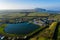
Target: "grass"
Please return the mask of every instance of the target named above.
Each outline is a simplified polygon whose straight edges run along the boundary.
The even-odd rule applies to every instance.
[[[9,14],[5,14],[4,17],[7,18],[7,17],[12,18],[20,17],[25,16],[25,14],[19,13],[13,13]]]
[[[50,28],[45,28],[47,29],[43,30],[43,32],[41,32],[38,40],[50,40],[48,39],[52,40],[52,37],[53,35],[58,22],[54,22],[48,27]]]
[[[55,28],[57,24],[57,22],[53,22],[52,25],[50,25],[50,27],[45,30],[44,30],[42,32],[38,34],[38,40],[48,40],[48,38],[46,38],[46,36],[48,37],[49,35],[52,36],[54,32]],[[4,24],[0,27],[0,34],[2,34],[7,36],[12,36],[13,38],[14,36],[19,36],[15,34],[8,34],[4,32],[4,27],[6,26],[6,24]],[[45,14],[45,13],[30,13],[30,14],[28,14],[27,18],[31,19],[30,18],[33,18],[34,16],[48,16],[48,14]],[[15,17],[22,17],[22,16],[25,16],[26,15],[21,13],[20,14],[10,14],[10,15],[8,14],[8,16],[14,17],[15,18]],[[56,14],[54,17],[52,17],[50,16],[52,18],[56,19],[58,21],[59,20],[60,21],[60,14],[59,15]],[[35,32],[39,31],[41,28],[37,29],[34,32],[32,32],[33,33],[27,34],[27,36],[30,36],[33,35]],[[58,39],[60,40],[60,28],[58,29],[59,30],[59,33],[58,34],[59,36],[58,36]],[[30,40],[36,40],[37,39],[37,36],[30,39]],[[13,20],[10,20],[10,22],[13,22]],[[33,16],[33,17],[28,17],[28,16]],[[42,37],[41,35],[45,36],[45,37]],[[25,34],[22,35],[23,37]],[[47,35],[45,36],[45,35]],[[7,16],[7,15],[6,16]],[[14,15],[14,16],[13,16]],[[52,39],[51,40],[52,40]]]
[[[59,24],[58,33],[57,40],[60,40],[60,26]]]
[[[48,14],[46,13],[31,13],[27,16],[48,16]]]
[[[0,34],[6,34],[4,33],[4,29],[6,25],[7,24],[2,24],[0,27]]]
[[[38,38],[38,40],[48,40],[48,38],[43,37],[39,37],[41,38]]]
[[[50,26],[48,30],[49,32],[49,37],[52,39],[53,36],[56,28],[58,24],[58,22],[53,22]]]
[[[60,21],[60,14],[58,14],[53,18],[57,19],[57,21]]]
[[[49,29],[51,30],[54,30],[55,29],[58,22],[54,22],[50,25]]]
[[[55,19],[56,21],[60,21],[60,14],[52,14],[54,15],[50,15],[49,18]]]
[[[49,28],[47,28],[40,32],[39,34],[30,39],[30,40],[36,39],[36,40],[52,40],[52,38],[51,37],[53,36],[53,33],[54,33],[55,29],[56,28],[57,22],[54,22],[49,26]],[[50,37],[50,38],[49,38]]]

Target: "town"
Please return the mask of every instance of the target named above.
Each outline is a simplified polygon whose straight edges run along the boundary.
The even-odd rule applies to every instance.
[[[60,22],[60,18],[59,17],[60,17],[60,14],[49,14],[49,13],[44,13],[44,12],[17,12],[17,13],[14,12],[14,13],[4,14],[0,17],[0,25],[1,27],[0,27],[0,39],[2,39],[3,40],[4,39],[4,40],[40,40],[41,39],[41,40],[45,40],[46,39],[47,40],[51,39],[52,40],[56,38],[54,37],[55,36],[54,33],[55,33],[55,30],[58,30],[56,28],[57,27],[57,24],[59,26],[60,24],[59,22]],[[22,34],[21,36],[20,33],[18,32],[19,34],[15,33],[15,31],[12,32],[12,29],[14,29],[18,31],[16,28],[12,28],[12,29],[10,29],[11,30],[11,32],[8,32],[7,30],[9,29],[6,27],[8,25],[9,28],[9,24],[11,27],[14,27],[14,25],[17,25],[18,28],[18,24],[21,24],[21,25],[19,25],[20,26],[24,28],[25,28],[26,31],[26,34],[25,34],[25,31],[24,31],[24,35]],[[27,27],[26,25],[30,24],[29,25],[32,25],[33,26],[33,23],[34,25],[39,25],[37,27],[39,26],[39,28],[34,29],[35,31],[32,32],[31,30],[36,27],[31,28],[30,33],[28,33],[29,31],[26,30],[30,29],[30,27],[28,26],[29,28],[26,29],[25,27],[23,27],[24,24]],[[24,30],[24,29],[21,30],[21,31]],[[6,30],[7,32],[5,32]],[[28,35],[26,35],[28,33]],[[59,37],[57,39],[59,39]],[[2,30],[5,30],[5,31]],[[57,36],[59,36],[57,35]],[[13,26],[12,25],[13,25]],[[12,32],[12,33],[11,32]],[[14,32],[14,33],[13,33]],[[23,33],[23,32],[22,32]],[[11,33],[11,34],[10,33]],[[18,35],[19,35],[19,36]]]

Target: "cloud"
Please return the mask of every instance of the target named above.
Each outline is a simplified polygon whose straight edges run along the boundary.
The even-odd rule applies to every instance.
[[[4,3],[0,3],[0,9],[20,9],[24,7],[22,4],[10,4]]]
[[[52,3],[54,4],[50,3],[42,3],[44,2],[40,3],[35,3],[37,2],[33,3],[28,2],[30,3],[25,2],[27,3],[20,3],[22,2],[18,3],[14,2],[11,3],[12,0],[8,0],[11,2],[9,2],[6,0],[0,0],[0,10],[11,9],[29,9],[36,8],[36,7],[49,9],[53,8],[56,9],[56,8],[60,7],[59,4],[60,6],[60,3]],[[14,1],[15,0],[13,0],[13,1]]]
[[[40,5],[32,4],[26,4],[22,3],[21,5],[21,3],[19,4],[9,3],[5,3],[1,2],[0,5],[0,10],[9,9],[30,9],[38,7]]]

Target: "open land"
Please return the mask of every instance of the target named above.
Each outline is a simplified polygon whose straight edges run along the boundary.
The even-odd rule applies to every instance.
[[[8,38],[10,37],[15,38],[15,36],[17,40],[17,37],[21,38],[19,34],[19,36],[15,34],[8,34],[4,32],[4,28],[6,27],[7,23],[14,24],[12,23],[16,24],[20,23],[27,22],[41,26],[40,27],[40,28],[31,33],[27,35],[29,37],[25,38],[28,40],[55,40],[55,39],[59,40],[60,38],[60,14],[52,14],[41,12],[42,13],[35,12],[31,12],[33,13],[27,13],[29,14],[23,13],[14,13],[8,14],[4,14],[0,16],[0,24],[1,22],[0,27],[0,34]],[[57,29],[58,32],[56,32]],[[54,37],[55,36],[57,37]],[[7,40],[8,40],[8,39],[7,38]],[[24,39],[24,40],[25,40],[25,39]]]

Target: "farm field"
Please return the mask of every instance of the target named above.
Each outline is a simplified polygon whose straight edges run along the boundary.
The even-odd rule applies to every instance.
[[[53,37],[54,33],[57,23],[58,22],[53,22],[50,26],[42,31],[36,36],[35,36],[29,40],[53,40]]]
[[[60,40],[60,25],[59,25],[58,29],[57,33],[58,31],[57,36],[57,40]]]
[[[27,39],[29,40],[53,40],[54,39],[56,28],[59,21],[60,23],[60,17],[59,19],[60,15],[60,14],[55,14],[41,13],[37,13],[33,12],[35,13],[29,13],[27,16],[26,13],[17,13],[13,14],[15,13],[1,15],[1,18],[4,18],[4,20],[2,19],[0,19],[0,23],[1,22],[4,24],[18,24],[26,22],[35,24],[40,26],[40,28],[30,34],[26,35],[28,36]],[[4,31],[3,33],[4,27],[4,25],[0,25],[3,27],[0,27],[0,34],[4,34],[2,35],[6,36],[10,37],[8,36],[13,37],[18,37],[16,36],[20,37],[18,35],[14,34],[9,34],[7,35]],[[60,31],[60,29],[59,27],[58,31],[58,35],[59,35],[60,35],[59,31],[60,33],[59,29]],[[59,40],[60,39],[57,35],[57,39]],[[31,36],[31,37],[30,38],[30,36]],[[28,38],[29,38],[30,39],[28,39]]]
[[[60,40],[60,0],[0,0],[0,40]]]

